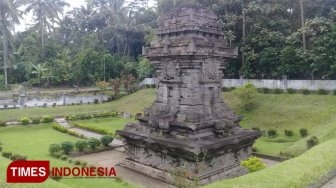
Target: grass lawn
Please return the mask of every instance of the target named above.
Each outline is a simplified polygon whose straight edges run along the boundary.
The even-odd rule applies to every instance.
[[[124,97],[119,100],[101,104],[93,105],[87,105],[69,106],[52,108],[42,108],[20,109],[6,110],[0,111],[0,121],[5,121],[10,120],[19,119],[23,117],[40,117],[44,115],[61,115],[78,114],[94,112],[112,111],[115,110],[122,111],[126,111],[135,114],[143,111],[144,107],[149,107],[153,102],[155,98],[155,89],[144,89],[132,94]]]
[[[117,130],[122,130],[125,126],[128,123],[135,122],[135,120],[134,119],[118,118],[115,117],[111,118],[102,118],[86,120],[71,121],[70,124],[74,124],[78,123],[86,127],[90,127],[91,126],[107,130],[114,134]]]
[[[296,188],[303,188],[318,182],[321,178],[324,175],[336,168],[336,159],[335,155],[336,151],[336,139],[325,142],[315,147],[298,157],[278,164],[274,166],[260,171],[236,178],[228,180],[220,181],[206,186],[206,188],[215,188],[219,187],[232,188],[261,188],[265,187],[270,188],[289,188],[287,187]]]
[[[28,156],[28,160],[50,160],[52,166],[71,166],[71,164],[58,159],[53,158],[49,155],[48,148],[50,144],[55,143],[59,143],[65,141],[75,141],[79,138],[74,137],[64,134],[52,129],[51,124],[42,124],[40,125],[26,126],[8,127],[4,128],[0,128],[0,141],[3,145],[4,151],[10,151],[16,154],[24,155]],[[115,182],[115,180],[105,179],[76,180],[72,179],[63,179],[59,182],[51,181],[60,185],[63,185],[71,187],[92,187],[96,186],[101,187],[130,187],[130,185]],[[3,167],[8,164],[8,160],[1,160],[0,163],[4,163]],[[1,170],[5,170],[2,167]],[[44,187],[50,187],[45,185]]]

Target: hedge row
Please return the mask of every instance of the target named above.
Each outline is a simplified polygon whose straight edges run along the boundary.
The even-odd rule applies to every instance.
[[[74,136],[80,138],[84,138],[86,137],[82,134],[80,134],[74,131],[68,129],[62,126],[57,124],[53,124],[52,127],[54,129],[63,133],[70,134],[68,135]]]
[[[66,119],[71,121],[76,120],[82,120],[96,118],[114,117],[115,117],[119,116],[117,111],[113,111],[111,112],[100,112],[89,114],[70,115],[65,116]]]
[[[75,127],[86,130],[100,134],[106,135],[110,135],[114,136],[115,135],[111,132],[107,130],[99,128],[92,126],[85,126],[81,124],[77,123],[75,123],[74,126]]]
[[[54,117],[50,116],[44,116],[41,118],[32,118],[24,117],[18,120],[22,125],[34,124],[47,123],[52,123],[54,121]]]

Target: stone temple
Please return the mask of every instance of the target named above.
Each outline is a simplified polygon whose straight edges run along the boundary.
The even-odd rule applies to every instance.
[[[240,161],[245,160],[252,155],[252,144],[261,134],[256,131],[243,129],[239,125],[241,118],[234,114],[227,106],[222,99],[221,88],[222,71],[229,59],[237,57],[237,50],[230,48],[218,24],[218,17],[211,11],[197,7],[179,7],[165,12],[158,23],[157,38],[149,47],[143,49],[145,55],[154,66],[158,83],[155,103],[135,118],[140,122],[127,125],[124,130],[117,132],[126,140],[127,152],[127,158],[122,162],[123,166],[146,174],[153,177],[167,181],[172,181],[170,175],[172,171],[182,168],[187,168],[193,175],[197,177],[201,184],[205,184],[215,180],[238,176],[245,173],[244,168],[240,166]]]

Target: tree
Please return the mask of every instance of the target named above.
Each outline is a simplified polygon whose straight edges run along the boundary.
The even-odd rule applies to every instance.
[[[47,32],[47,28],[48,28],[50,32],[54,27],[54,23],[59,23],[61,20],[59,14],[62,14],[64,11],[64,6],[68,6],[70,5],[63,0],[29,0],[28,5],[26,9],[26,13],[32,11],[35,17],[36,24],[35,27],[39,28],[40,35],[41,39],[41,57],[44,58],[45,54],[45,33]]]
[[[300,1],[300,5],[301,19],[301,25],[302,33],[303,49],[306,50],[307,48],[306,42],[306,38],[305,23],[305,19],[303,0],[298,0]]]
[[[0,0],[0,4],[1,28],[2,33],[3,51],[3,60],[4,64],[2,68],[4,69],[4,75],[5,89],[8,89],[8,58],[9,52],[8,45],[9,37],[11,33],[10,31],[10,27],[15,23],[19,23],[19,12],[18,8],[24,3],[20,0]]]

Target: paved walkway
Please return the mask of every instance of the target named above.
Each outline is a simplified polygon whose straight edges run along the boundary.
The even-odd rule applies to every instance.
[[[60,125],[66,128],[79,134],[85,135],[83,136],[86,138],[95,138],[100,139],[103,135],[86,130],[77,128],[73,128],[64,118],[55,118],[55,121]],[[111,147],[116,148],[124,146],[124,145],[123,141],[117,139],[113,139],[113,142],[110,144],[108,145]]]
[[[321,187],[322,188],[336,188],[336,175],[335,177]]]

